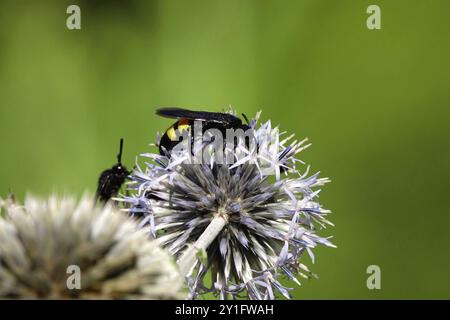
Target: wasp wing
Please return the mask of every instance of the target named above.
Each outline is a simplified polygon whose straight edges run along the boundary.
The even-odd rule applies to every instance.
[[[156,114],[163,117],[170,118],[181,118],[195,120],[210,121],[224,123],[238,123],[242,121],[233,115],[233,114],[202,111],[194,111],[180,108],[172,107],[167,108],[161,108],[156,110]]]

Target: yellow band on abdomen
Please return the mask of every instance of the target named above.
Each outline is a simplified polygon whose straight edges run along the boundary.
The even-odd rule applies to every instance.
[[[179,134],[181,134],[185,131],[187,131],[190,129],[190,125],[188,123],[180,121],[176,129],[173,126],[167,130],[167,134],[168,138],[172,141],[177,141],[180,139],[177,139],[176,130],[178,130]]]

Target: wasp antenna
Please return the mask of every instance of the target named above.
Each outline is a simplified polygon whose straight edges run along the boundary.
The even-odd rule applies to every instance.
[[[243,117],[247,123],[248,125],[249,123],[249,121],[247,117],[243,112],[242,115]]]
[[[121,160],[123,148],[123,138],[121,138],[120,141],[119,153],[118,153],[117,158],[119,165],[121,162]]]

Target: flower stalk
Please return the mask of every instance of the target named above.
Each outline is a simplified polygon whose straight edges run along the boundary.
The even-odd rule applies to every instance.
[[[177,261],[180,269],[180,273],[186,277],[190,275],[197,262],[197,254],[207,249],[209,246],[217,237],[223,229],[227,222],[226,216],[220,214],[216,214],[215,216],[208,226],[194,244],[187,249],[186,250]]]

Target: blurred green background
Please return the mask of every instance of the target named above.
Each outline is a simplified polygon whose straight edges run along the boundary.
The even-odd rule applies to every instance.
[[[86,189],[94,191],[99,172],[115,163],[119,137],[125,137],[124,163],[131,167],[137,154],[148,151],[157,131],[163,131],[172,122],[153,115],[157,106],[178,106],[217,111],[232,106],[250,115],[263,109],[262,119],[268,119],[300,137],[309,137],[313,145],[300,156],[332,181],[321,193],[321,203],[334,211],[330,218],[337,226],[323,231],[322,235],[334,235],[338,249],[319,248],[316,252],[316,264],[311,268],[321,279],[305,281],[295,292],[295,298],[369,298],[450,298],[450,165],[449,139],[450,135],[450,4],[449,0],[415,1],[298,0],[212,1],[8,1],[2,0],[0,7],[0,194],[5,196],[11,188],[21,199],[28,191],[42,196],[53,191],[81,193]],[[382,30],[368,30],[366,9],[370,3],[381,6]],[[81,6],[81,30],[67,30],[66,9],[70,3]],[[366,268],[373,263],[381,268],[381,290],[368,290]]]

